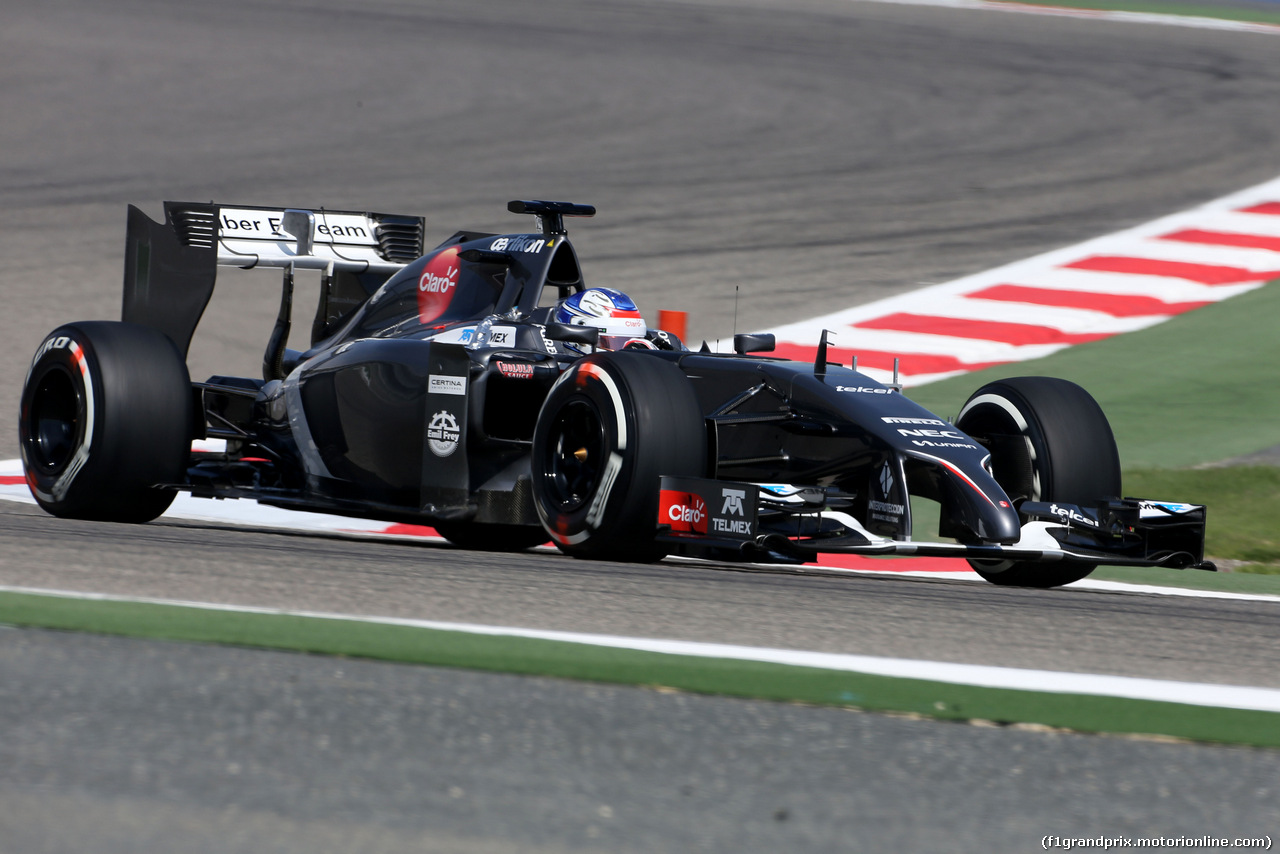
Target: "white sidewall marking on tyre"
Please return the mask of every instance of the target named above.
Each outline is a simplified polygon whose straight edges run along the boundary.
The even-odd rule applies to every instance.
[[[69,347],[73,360],[73,370],[79,371],[85,390],[85,421],[84,438],[67,468],[51,487],[51,497],[52,501],[62,501],[75,478],[89,459],[89,447],[93,440],[95,416],[92,380],[87,360],[77,342],[71,340]]]
[[[967,403],[956,418],[956,423],[960,422],[969,411],[976,406],[983,404],[989,404],[997,406],[1010,415],[1022,433],[1027,446],[1030,459],[1034,464],[1037,460],[1036,451],[1028,436],[1029,426],[1025,418],[1012,402],[999,395],[988,393],[974,398]],[[1033,482],[1033,494],[1030,498],[1034,501],[1039,501],[1042,494],[1042,487],[1038,470],[1033,464],[1032,468]]]
[[[604,469],[602,481],[589,507],[585,522],[588,528],[596,529],[602,520],[609,495],[616,479],[622,468],[623,458],[618,452],[625,450],[627,439],[625,416],[620,393],[614,380],[604,369],[592,363],[580,363],[559,376],[552,387],[552,392],[562,383],[567,381],[579,371],[600,380],[608,392],[612,402],[617,430],[617,449],[611,452]],[[560,534],[556,530],[553,519],[546,516],[540,503],[535,502],[535,508],[543,525],[554,541],[567,545],[574,545],[587,539],[591,535],[587,530],[571,535]]]
[[[601,483],[590,505],[585,521],[590,528],[598,529],[603,520],[608,499],[617,477],[622,468],[623,460],[622,456],[615,451],[610,454],[605,466]]]
[[[600,380],[606,388],[612,400],[617,426],[617,451],[625,451],[627,444],[627,433],[624,410],[619,390],[614,380],[606,370],[594,364],[589,364],[582,367],[587,374]]]
[[[626,416],[619,390],[614,380],[604,368],[593,364],[585,367],[590,375],[600,380],[608,392],[613,405],[617,436],[617,446],[606,462],[601,482],[585,517],[585,524],[592,529],[598,529],[603,521],[609,497],[617,477],[622,468],[623,462],[622,452],[626,450],[627,442]]]
[[[1002,396],[988,393],[981,395],[969,401],[963,408],[957,417],[957,422],[963,419],[966,414],[975,406],[989,403],[1000,407],[1010,414],[1021,431],[1026,432],[1029,425],[1021,413],[1012,403]]]

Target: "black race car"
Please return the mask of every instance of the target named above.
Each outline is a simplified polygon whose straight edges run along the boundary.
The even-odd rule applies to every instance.
[[[956,556],[994,583],[1051,587],[1083,578],[1099,563],[1203,568],[1204,506],[1123,498],[1117,449],[1105,415],[1083,388],[1058,378],[1026,377],[992,382],[975,392],[952,423],[910,401],[899,388],[827,360],[824,342],[812,364],[769,358],[769,335],[736,335],[732,354],[690,350],[669,331],[649,330],[617,349],[606,349],[596,328],[557,321],[556,304],[587,288],[563,219],[594,214],[592,206],[520,200],[507,208],[536,218],[537,231],[498,235],[460,230],[424,255],[421,217],[166,202],[163,225],[129,207],[122,322],[73,322],[50,332],[33,359],[21,402],[21,448],[28,483],[40,506],[56,516],[143,523],[163,513],[179,489],[207,499],[251,498],[276,506],[430,525],[458,546],[516,551],[550,540],[571,556],[617,560],[653,560],[672,553],[724,560],[803,562],[823,553]],[[192,383],[184,358],[221,266],[283,268],[282,306],[258,377],[216,376]],[[322,283],[308,351],[288,350],[294,275],[316,270]],[[930,507],[939,521],[924,542],[917,519]],[[225,439],[225,451],[193,451],[193,439]]]

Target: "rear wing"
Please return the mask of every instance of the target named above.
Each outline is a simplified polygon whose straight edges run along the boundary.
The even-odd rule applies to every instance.
[[[323,273],[322,303],[332,311],[343,311],[373,291],[385,279],[422,255],[424,223],[423,217],[364,212],[293,209],[196,203],[164,202],[165,222],[157,224],[138,208],[129,205],[122,319],[156,328],[169,336],[184,355],[213,291],[218,266],[314,269]]]

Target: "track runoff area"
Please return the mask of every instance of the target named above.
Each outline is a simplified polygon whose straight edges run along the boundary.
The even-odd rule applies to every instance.
[[[1028,723],[1084,731],[1106,731],[1280,747],[1280,690],[624,637],[131,598],[51,590],[0,587],[0,622],[182,640],[207,641],[633,684],[659,685],[691,691],[902,712],[940,718]],[[1039,358],[1069,347],[1153,326],[1173,317],[1253,290],[1280,276],[1280,178],[1182,213],[972,276],[775,329],[778,356],[812,360],[822,330],[829,330],[829,359],[851,364],[879,381],[897,377],[907,388],[989,367]],[[437,538],[432,528],[288,511],[247,501],[209,501],[181,495],[165,517],[245,526],[374,538]],[[959,561],[830,556],[808,571],[885,572],[980,580]],[[1280,597],[1133,585],[1086,579],[1070,587],[1276,601]],[[0,462],[0,499],[31,502],[18,459]]]

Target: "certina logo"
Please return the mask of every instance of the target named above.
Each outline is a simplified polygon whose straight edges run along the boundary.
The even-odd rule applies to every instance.
[[[429,393],[456,395],[466,395],[466,381],[464,377],[443,375],[430,375],[428,389]]]
[[[438,457],[447,457],[456,451],[459,444],[461,435],[458,422],[452,413],[447,410],[443,410],[434,414],[429,423],[427,431],[429,449]]]
[[[490,246],[490,251],[499,251],[529,253],[539,253],[543,248],[554,244],[554,240],[549,242],[544,238],[518,237],[504,238],[496,239]]]
[[[946,426],[946,422],[939,419],[923,418],[895,417],[882,417],[882,422],[889,424],[924,425]]]
[[[534,365],[527,363],[511,363],[499,361],[496,364],[500,373],[505,377],[519,379],[528,379],[532,377],[534,373]]]
[[[835,387],[837,392],[852,393],[885,394],[891,394],[894,390],[887,388],[877,388],[862,386],[848,386],[838,385]]]

